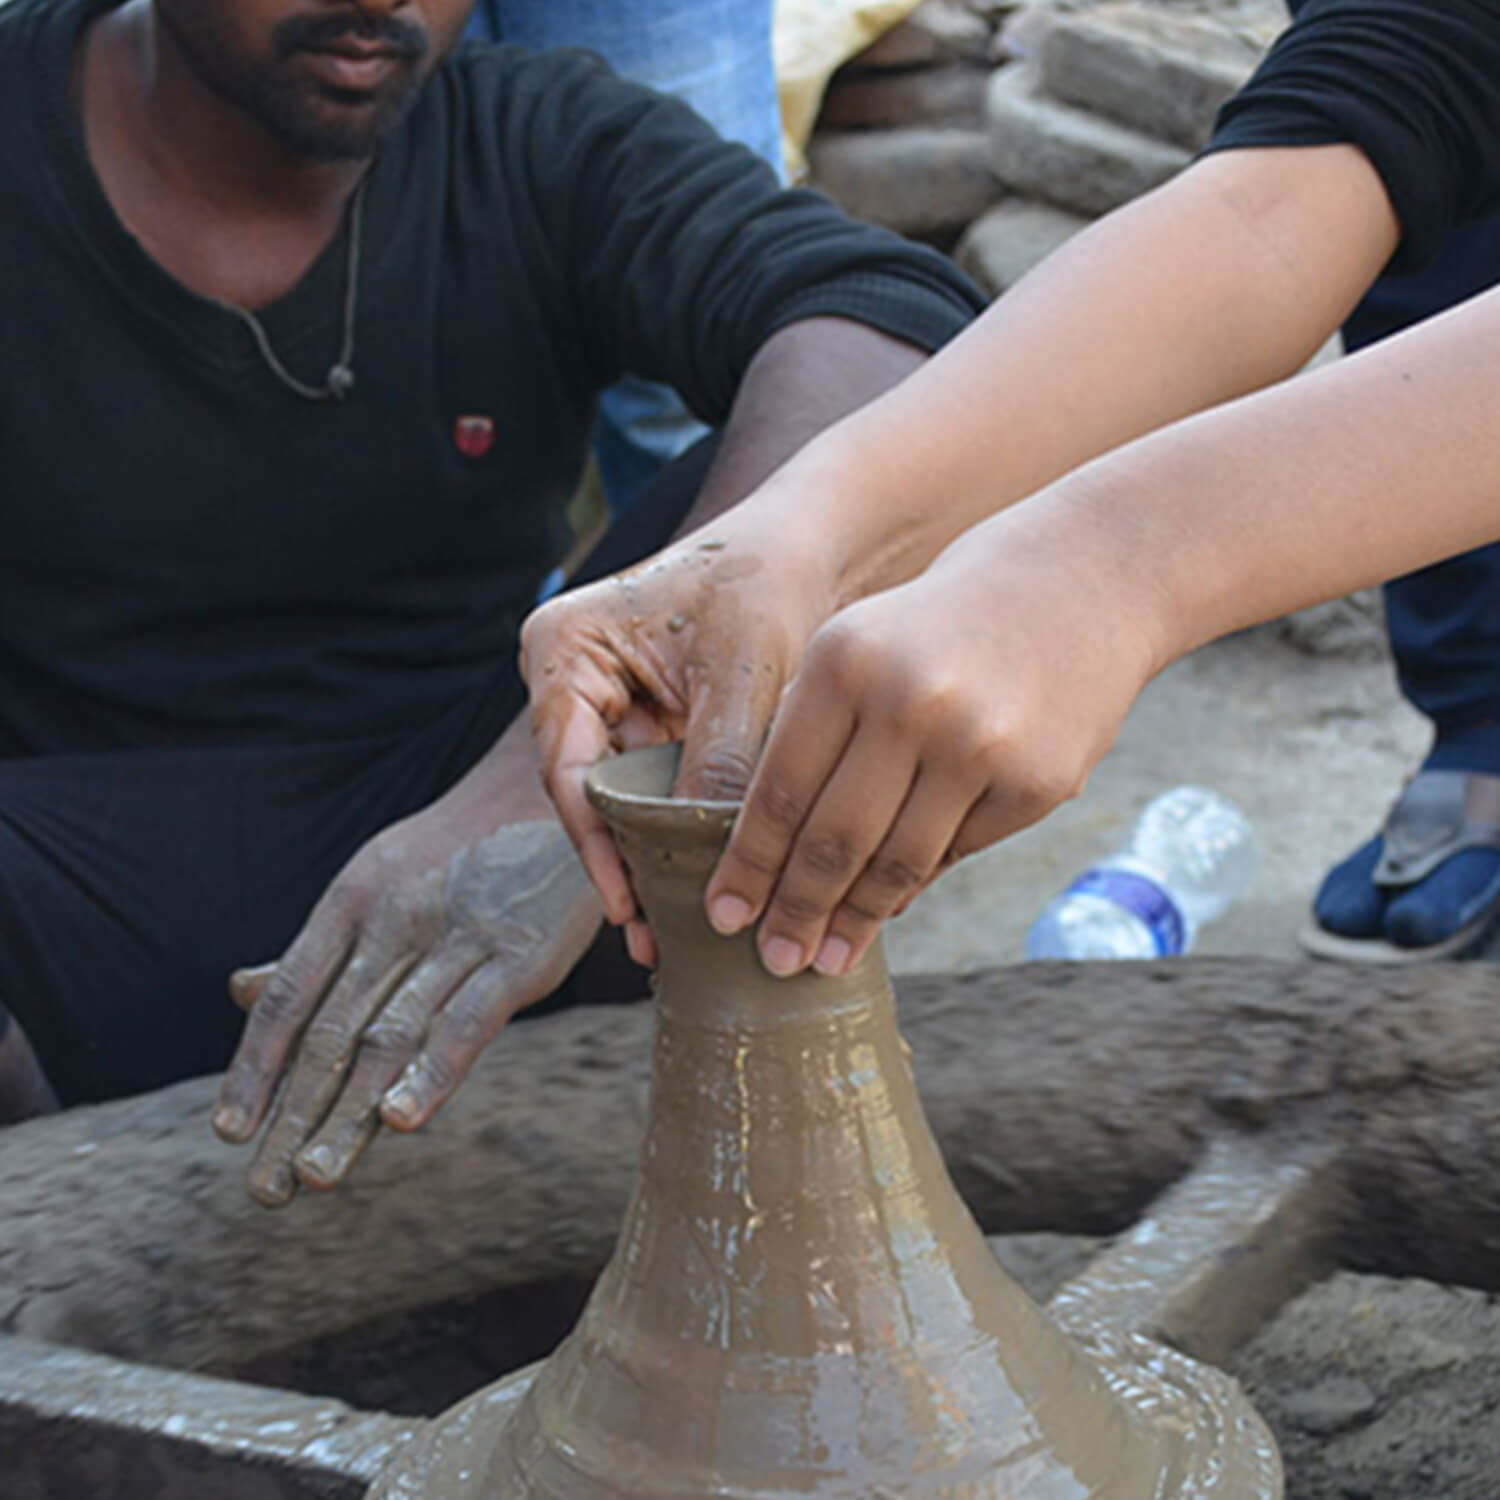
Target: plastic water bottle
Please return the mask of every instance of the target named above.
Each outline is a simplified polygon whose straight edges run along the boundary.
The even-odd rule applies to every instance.
[[[1250,885],[1259,856],[1253,829],[1241,811],[1222,795],[1200,787],[1182,786],[1156,797],[1142,813],[1124,851],[1089,868],[1043,910],[1026,937],[1028,959],[1148,959],[1185,953],[1201,927],[1221,915]]]

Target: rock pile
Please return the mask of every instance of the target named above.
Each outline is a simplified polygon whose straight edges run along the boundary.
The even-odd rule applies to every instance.
[[[843,69],[830,88],[809,154],[813,182],[858,216],[955,251],[961,265],[994,296],[1086,223],[1174,175],[1208,138],[1218,106],[1245,81],[1287,18],[1280,0],[1032,0],[927,0],[912,16]]]

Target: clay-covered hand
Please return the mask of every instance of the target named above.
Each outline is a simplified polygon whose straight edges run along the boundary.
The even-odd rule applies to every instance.
[[[1001,516],[959,539],[918,579],[850,606],[817,632],[787,690],[728,847],[707,888],[709,918],[725,934],[759,923],[757,941],[765,965],[776,975],[845,972],[864,955],[883,920],[896,913],[951,863],[1032,823],[1081,789],[1154,667],[1150,639],[1117,606],[1113,583]]]
[[[383,1122],[401,1131],[423,1126],[457,1088],[482,1050],[516,1012],[554,990],[585,951],[600,925],[599,903],[563,830],[555,821],[516,822],[468,843],[438,807],[387,829],[364,847],[337,878],[283,958],[273,966],[236,973],[230,987],[250,1016],[223,1085],[213,1124],[224,1140],[245,1144],[270,1114],[270,1123],[250,1171],[250,1191],[267,1207],[285,1204],[299,1184],[330,1188],[345,1177]]]
[[[546,788],[602,897],[608,920],[625,926],[631,955],[642,964],[654,963],[654,943],[638,912],[626,873],[606,827],[584,796],[587,770],[610,752],[681,740],[684,746],[676,792],[709,800],[737,800],[745,790],[775,705],[810,634],[834,610],[830,588],[813,553],[747,531],[732,517],[684,539],[634,569],[560,597],[532,614],[522,633],[522,668],[531,693],[532,728]]]

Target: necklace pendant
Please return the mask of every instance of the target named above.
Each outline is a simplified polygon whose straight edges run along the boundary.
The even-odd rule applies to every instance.
[[[327,378],[327,391],[333,398],[343,400],[355,386],[355,376],[353,370],[347,365],[341,362],[330,368]]]

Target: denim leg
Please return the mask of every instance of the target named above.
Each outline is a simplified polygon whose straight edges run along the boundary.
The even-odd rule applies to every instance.
[[[1390,582],[1385,589],[1388,628],[1403,695],[1434,722],[1436,738],[1425,765],[1431,769],[1500,773],[1500,546],[1491,544]],[[1373,876],[1384,845],[1379,835],[1328,872],[1314,903],[1315,922],[1326,931],[1351,939],[1384,939],[1402,948],[1420,950],[1441,943],[1493,909],[1500,886],[1500,852],[1477,848],[1461,850],[1416,884],[1394,890],[1376,885]],[[1455,233],[1432,265],[1413,276],[1382,278],[1345,327],[1345,345],[1353,352],[1478,294],[1500,280],[1500,220],[1498,216]]]
[[[1489,545],[1391,582],[1385,591],[1389,630],[1404,695],[1434,722],[1439,734],[1438,757],[1456,756],[1455,768],[1500,772],[1500,545]],[[1455,233],[1433,264],[1415,276],[1383,278],[1351,318],[1345,330],[1347,347],[1356,350],[1477,295],[1500,281],[1500,219],[1499,215]],[[1478,744],[1470,731],[1483,727],[1491,732],[1477,738],[1494,744]]]
[[[469,34],[487,40],[505,40],[538,49],[574,45],[599,53],[622,75],[684,100],[726,137],[744,143],[781,169],[781,132],[772,47],[774,0],[479,0]],[[633,503],[663,464],[683,453],[706,432],[670,388],[629,375],[601,398],[596,448],[607,499],[616,515]]]

